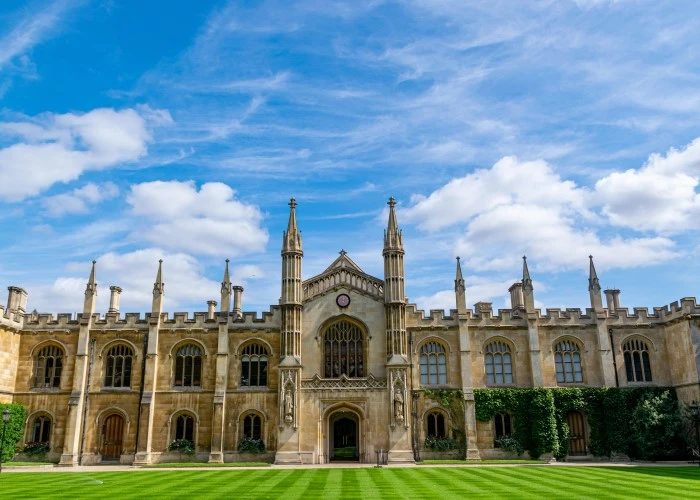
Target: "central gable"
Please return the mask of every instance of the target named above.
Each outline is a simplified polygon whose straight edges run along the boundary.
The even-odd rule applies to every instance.
[[[376,298],[384,300],[384,281],[367,274],[342,250],[338,258],[320,274],[304,281],[302,284],[304,300],[308,300],[342,287],[349,288]]]

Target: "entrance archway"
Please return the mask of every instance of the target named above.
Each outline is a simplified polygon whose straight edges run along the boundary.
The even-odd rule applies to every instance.
[[[338,410],[329,417],[328,456],[331,461],[359,461],[361,455],[360,422],[357,414],[348,410]]]
[[[124,430],[124,418],[120,415],[115,413],[107,417],[104,422],[102,430],[102,460],[119,460],[121,456]]]

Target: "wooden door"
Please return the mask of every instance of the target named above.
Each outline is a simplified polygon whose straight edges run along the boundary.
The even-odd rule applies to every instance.
[[[569,456],[578,456],[587,455],[585,423],[584,417],[582,413],[578,411],[569,411],[566,416],[569,429]]]
[[[118,414],[113,414],[106,419],[103,425],[103,448],[102,455],[103,459],[107,459],[118,460],[122,453],[122,444],[123,436],[124,420],[122,416]]]

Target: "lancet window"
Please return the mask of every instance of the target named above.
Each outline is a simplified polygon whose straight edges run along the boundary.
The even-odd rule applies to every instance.
[[[35,369],[35,387],[42,388],[56,388],[60,387],[60,383],[62,368],[62,359],[64,354],[61,347],[54,345],[50,345],[41,349],[37,355]]]
[[[268,352],[266,348],[259,344],[256,343],[245,346],[241,353],[241,386],[267,386],[267,376]]]
[[[493,341],[486,346],[485,351],[485,363],[487,379],[487,383],[492,385],[513,384],[513,373],[511,347],[503,341]]]
[[[105,387],[122,388],[128,388],[131,384],[131,374],[133,351],[128,345],[120,344],[111,348],[107,354],[105,372]]]
[[[194,344],[187,344],[179,348],[176,355],[175,376],[175,386],[184,387],[197,387],[201,386],[202,352],[200,348]]]
[[[648,344],[640,339],[633,339],[626,342],[623,347],[626,372],[628,382],[652,382],[652,377]]]
[[[341,320],[329,326],[324,334],[324,370],[325,378],[335,378],[345,375],[349,377],[364,377],[364,367],[363,332],[358,326],[345,320]]]
[[[440,342],[431,341],[422,345],[420,351],[420,384],[425,385],[447,384],[447,379],[446,351],[444,347]]]
[[[580,347],[577,343],[571,340],[564,340],[556,344],[555,349],[555,362],[557,383],[583,383]]]

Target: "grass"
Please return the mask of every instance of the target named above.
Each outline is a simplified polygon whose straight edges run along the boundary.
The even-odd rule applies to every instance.
[[[26,462],[18,461],[16,462],[3,462],[2,467],[8,467],[29,466],[37,466],[56,465],[52,462]]]
[[[3,499],[66,498],[225,498],[285,498],[285,500],[314,498],[439,498],[443,499],[482,498],[596,498],[700,498],[700,467],[580,467],[554,466],[550,467],[484,467],[354,468],[339,469],[327,468],[293,469],[190,471],[135,470],[130,472],[63,473],[8,473],[0,475],[0,490]]]
[[[451,464],[473,465],[490,464],[498,465],[499,464],[541,464],[546,463],[541,460],[517,459],[503,459],[501,460],[472,460],[468,461],[462,460],[426,460],[416,463],[419,465],[428,465]]]
[[[242,467],[269,467],[271,464],[267,462],[242,462],[220,463],[185,462],[178,462],[174,463],[162,463],[143,466],[143,468],[190,468],[213,467],[233,468]]]

